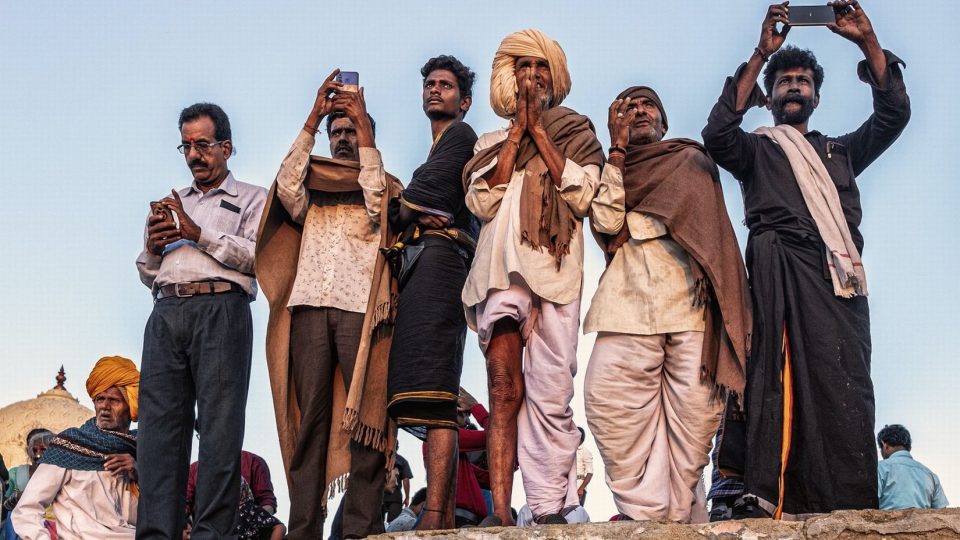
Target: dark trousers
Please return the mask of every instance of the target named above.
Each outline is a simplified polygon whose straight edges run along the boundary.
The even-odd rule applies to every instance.
[[[384,500],[382,506],[382,513],[385,517],[387,523],[391,522],[399,516],[403,508],[402,500]],[[396,490],[400,490],[399,486]]]
[[[325,489],[332,478],[326,478],[327,452],[331,427],[334,384],[343,384],[346,389],[350,388],[362,329],[364,315],[333,308],[316,308],[303,306],[294,308],[291,319],[290,345],[291,369],[301,415],[300,429],[290,464],[291,500],[288,540],[322,538],[324,519],[321,508]],[[349,488],[344,495],[342,529],[343,538],[360,538],[383,532],[383,522],[379,512],[385,480],[385,458],[382,453],[350,440],[351,459]],[[341,367],[342,381],[335,380],[335,367]]]
[[[139,404],[138,460],[140,491],[136,539],[179,540],[185,523],[185,497],[196,404],[202,431],[199,447],[200,466],[197,481],[192,539],[197,540],[237,538],[233,534],[237,523],[240,486],[240,455],[244,432],[245,411],[251,364],[252,322],[248,297],[233,292],[182,298],[163,298],[156,303],[145,329]]]

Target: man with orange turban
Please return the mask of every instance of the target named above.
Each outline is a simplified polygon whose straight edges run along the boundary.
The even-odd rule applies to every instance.
[[[565,55],[558,43],[538,30],[526,29],[506,36],[494,57],[491,84],[491,105],[498,115],[511,121],[507,127],[479,137],[474,157],[463,170],[467,207],[483,222],[475,258],[462,295],[468,324],[476,331],[487,361],[491,406],[488,452],[495,515],[483,521],[483,525],[511,524],[510,503],[514,465],[519,461],[528,505],[537,523],[566,523],[564,516],[579,505],[575,477],[575,455],[580,439],[569,404],[573,396],[583,259],[582,219],[591,211],[591,202],[601,212],[615,208],[609,192],[598,185],[603,154],[589,119],[559,105],[569,93],[571,84]]]
[[[56,519],[56,535],[63,540],[88,539],[109,540],[134,539],[138,498],[136,457],[136,431],[129,430],[131,422],[137,419],[140,372],[132,361],[121,356],[100,358],[85,384],[94,404],[95,416],[78,428],[67,429],[53,439],[11,517],[16,532],[23,540],[50,539],[51,534],[44,524],[45,509],[51,505]]]

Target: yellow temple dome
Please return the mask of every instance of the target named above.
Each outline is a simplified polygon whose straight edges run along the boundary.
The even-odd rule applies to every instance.
[[[66,378],[62,365],[56,377],[57,384],[52,388],[39,394],[36,398],[13,403],[0,409],[0,450],[7,468],[11,468],[21,464],[30,463],[26,450],[26,436],[34,428],[45,428],[57,434],[67,428],[79,426],[94,416],[94,410],[81,404],[64,386]]]

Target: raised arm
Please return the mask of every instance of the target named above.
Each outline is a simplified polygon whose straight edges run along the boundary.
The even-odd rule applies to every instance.
[[[761,26],[761,35],[757,46],[746,63],[741,65],[734,76],[727,79],[720,97],[712,110],[702,134],[704,145],[718,165],[729,171],[739,180],[744,180],[751,172],[756,145],[756,136],[744,132],[740,126],[745,113],[749,108],[766,104],[766,98],[757,83],[761,69],[770,56],[782,46],[789,31],[788,2],[769,6]],[[777,23],[784,24],[783,30],[777,31]]]
[[[858,67],[858,77],[871,86],[874,113],[856,131],[837,138],[838,142],[846,147],[855,175],[859,174],[896,140],[908,123],[911,114],[910,101],[906,91],[900,67],[903,63],[896,55],[881,48],[868,17],[856,1],[846,0],[832,3],[838,12],[836,25],[830,25],[831,30],[856,44],[864,54],[865,59]]]
[[[318,90],[314,103],[298,136],[283,162],[276,178],[277,188],[277,195],[287,212],[295,222],[303,224],[309,207],[309,195],[304,184],[309,163],[309,156],[315,144],[315,135],[323,118],[329,114],[333,105],[333,96],[343,85],[334,79],[340,70],[336,68],[324,81]]]

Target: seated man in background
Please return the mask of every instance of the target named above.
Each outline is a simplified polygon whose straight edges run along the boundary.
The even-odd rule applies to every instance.
[[[886,425],[877,435],[877,441],[883,460],[878,465],[878,489],[880,509],[887,510],[913,508],[945,508],[949,504],[936,474],[920,463],[914,460],[910,452],[912,446],[910,432],[903,425]]]
[[[403,508],[398,516],[393,520],[389,524],[386,528],[387,533],[410,531],[414,529],[426,500],[427,488],[420,488],[413,496],[409,506]]]
[[[84,539],[117,540],[134,539],[139,494],[136,464],[136,431],[130,431],[130,424],[138,418],[138,402],[140,374],[132,360],[120,357],[104,357],[97,362],[86,383],[87,390],[93,401],[96,415],[78,428],[69,428],[54,438],[11,516],[16,533],[25,540],[46,540],[55,538],[45,524],[46,507],[51,506],[56,518],[56,536],[64,540]]]

